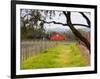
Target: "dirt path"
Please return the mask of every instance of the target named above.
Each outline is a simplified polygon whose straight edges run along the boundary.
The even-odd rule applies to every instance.
[[[84,46],[80,44],[78,46],[81,52],[81,54],[84,58],[86,62],[86,63],[89,67],[91,63],[90,62],[90,57],[88,49]]]

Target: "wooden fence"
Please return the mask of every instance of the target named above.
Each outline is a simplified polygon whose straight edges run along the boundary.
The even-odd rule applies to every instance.
[[[45,40],[47,41],[40,40],[37,40],[33,41],[22,41],[21,44],[21,55],[20,53],[21,62],[25,61],[26,60],[34,55],[35,55],[43,51],[45,51],[45,50],[56,46],[58,42],[56,41],[49,41]]]

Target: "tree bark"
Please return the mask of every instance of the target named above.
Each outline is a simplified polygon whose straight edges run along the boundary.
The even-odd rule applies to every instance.
[[[88,40],[84,37],[83,38],[82,34],[78,31],[77,30],[73,25],[71,21],[71,17],[70,19],[71,15],[70,12],[67,12],[67,14],[64,10],[63,12],[66,18],[67,22],[67,23],[69,27],[72,31],[76,37],[78,37],[84,44],[85,42],[85,44],[89,51],[90,49],[90,44]]]

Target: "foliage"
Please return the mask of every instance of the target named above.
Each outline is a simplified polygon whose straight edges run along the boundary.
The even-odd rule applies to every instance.
[[[22,40],[29,39],[40,39],[46,36],[46,33],[41,30],[42,29],[37,29],[31,28],[21,27],[21,38]]]

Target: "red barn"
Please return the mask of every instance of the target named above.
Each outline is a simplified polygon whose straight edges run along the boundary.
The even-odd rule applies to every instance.
[[[50,40],[59,41],[66,39],[64,37],[64,36],[58,33],[56,33],[54,32],[50,38]]]

